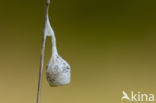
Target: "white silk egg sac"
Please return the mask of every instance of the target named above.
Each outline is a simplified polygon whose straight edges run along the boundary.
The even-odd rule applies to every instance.
[[[70,83],[70,67],[68,63],[58,55],[56,55],[56,58],[52,58],[47,66],[47,72],[46,70],[47,79],[51,87],[52,86],[57,86],[64,85]]]
[[[63,85],[68,84],[70,83],[71,71],[70,65],[60,56],[59,55],[57,51],[56,44],[56,40],[54,32],[51,26],[49,21],[49,17],[47,16],[46,34],[47,36],[51,36],[52,46],[52,55],[50,60],[47,66],[46,70],[46,74],[48,82],[50,86],[59,86]]]

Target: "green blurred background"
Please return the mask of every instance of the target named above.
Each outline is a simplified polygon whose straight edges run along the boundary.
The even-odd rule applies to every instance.
[[[58,50],[61,56],[70,63],[72,70],[72,80],[70,85],[54,88],[50,87],[46,81],[45,68],[44,69],[44,73],[42,87],[41,103],[121,103],[122,90],[129,92],[132,90],[136,92],[140,91],[142,93],[152,93],[156,94],[156,11],[155,0],[79,0],[56,0],[51,2],[49,13],[50,16],[50,20],[56,34]],[[0,0],[0,79],[0,103],[36,103],[36,99],[39,68],[42,36],[42,32],[44,13],[44,0]],[[49,60],[51,55],[51,43],[49,37],[46,44],[45,67]]]

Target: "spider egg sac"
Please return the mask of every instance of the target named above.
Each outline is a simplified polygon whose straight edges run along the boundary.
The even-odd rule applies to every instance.
[[[54,32],[50,24],[49,19],[49,17],[47,21],[46,31],[47,35],[46,33],[47,36],[51,36],[52,46],[52,56],[47,66],[46,71],[47,80],[48,80],[50,86],[59,86],[63,85],[68,84],[70,83],[71,69],[69,64],[60,56],[59,55],[57,51],[56,44],[56,40]]]
[[[71,83],[70,82],[70,72],[71,70],[69,64],[58,55],[56,55],[56,58],[52,58],[47,66],[47,72],[46,70],[47,79],[51,87],[52,86],[59,86],[67,84]]]

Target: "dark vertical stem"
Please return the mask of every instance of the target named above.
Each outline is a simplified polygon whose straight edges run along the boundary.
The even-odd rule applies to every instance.
[[[44,62],[44,56],[45,48],[46,36],[45,32],[47,20],[48,11],[50,2],[50,0],[46,0],[45,11],[44,20],[43,33],[42,43],[41,52],[40,62],[39,73],[38,87],[37,98],[37,103],[40,103],[41,90],[42,78],[42,74]]]

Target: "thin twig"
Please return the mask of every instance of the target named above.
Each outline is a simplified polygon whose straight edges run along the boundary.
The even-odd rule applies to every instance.
[[[40,62],[39,75],[38,86],[37,99],[37,103],[40,103],[41,87],[42,81],[42,75],[44,60],[44,54],[45,50],[46,36],[45,32],[46,28],[47,18],[48,12],[50,1],[51,0],[46,0],[45,11],[44,20],[43,33],[42,44],[41,53]]]

